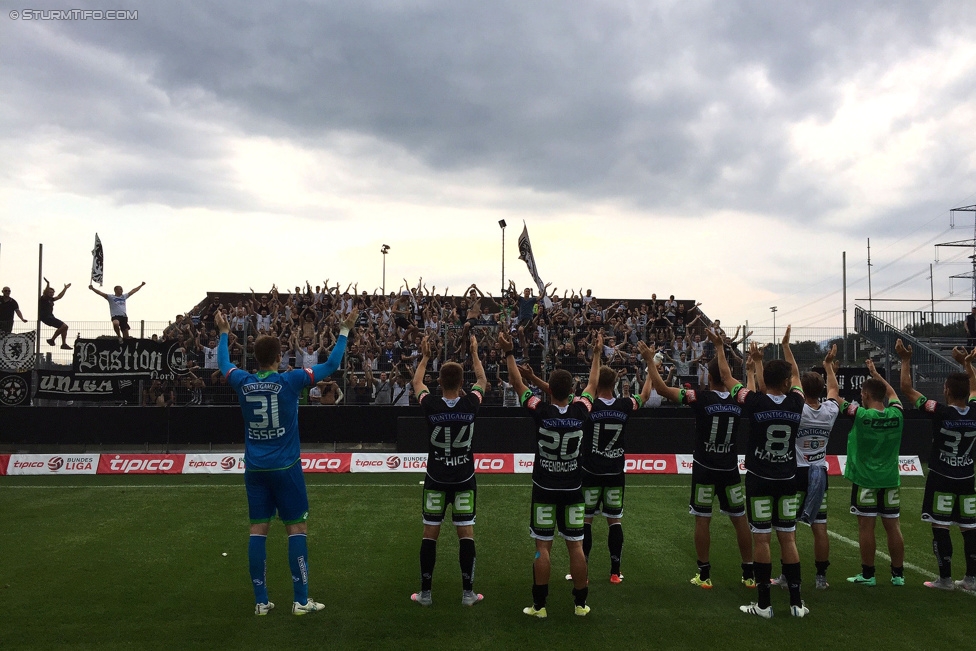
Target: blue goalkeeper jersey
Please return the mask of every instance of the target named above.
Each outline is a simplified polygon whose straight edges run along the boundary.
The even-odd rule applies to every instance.
[[[311,369],[300,369],[284,373],[272,372],[248,373],[238,369],[232,369],[227,376],[228,384],[237,392],[245,423],[245,467],[249,470],[271,470],[288,468],[300,459],[300,446],[298,422],[298,402],[302,390],[312,382],[313,376]]]
[[[327,361],[309,368],[280,373],[276,371],[261,371],[256,374],[240,370],[230,363],[227,334],[221,334],[217,354],[219,368],[226,378],[228,383],[237,392],[245,423],[245,470],[265,471],[289,468],[300,460],[300,447],[298,421],[298,402],[304,388],[330,375],[338,369],[346,348],[347,337],[343,328]]]

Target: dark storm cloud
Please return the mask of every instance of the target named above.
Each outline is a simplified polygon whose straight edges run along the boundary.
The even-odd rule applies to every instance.
[[[506,183],[539,190],[687,213],[718,208],[812,217],[843,205],[848,198],[825,191],[819,179],[784,175],[794,163],[788,146],[789,126],[810,116],[827,121],[839,105],[838,84],[861,75],[880,76],[895,62],[931,44],[942,34],[972,24],[976,11],[969,3],[867,2],[776,3],[715,1],[624,5],[617,3],[460,3],[414,2],[254,3],[157,3],[138,5],[139,21],[125,24],[6,24],[3,77],[14,90],[4,103],[23,133],[39,129],[37,119],[140,160],[134,169],[112,169],[75,180],[128,201],[149,190],[161,201],[180,204],[233,202],[222,136],[229,132],[290,138],[307,145],[339,131],[363,134],[404,148],[432,168],[445,171],[485,169]],[[972,102],[975,84],[960,83],[947,91],[955,102]],[[945,157],[939,169],[955,178],[969,171],[962,159]]]

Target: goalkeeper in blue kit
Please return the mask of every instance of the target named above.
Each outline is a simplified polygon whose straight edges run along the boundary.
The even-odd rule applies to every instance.
[[[260,336],[253,346],[259,371],[251,373],[238,369],[230,362],[228,347],[229,322],[220,311],[215,314],[215,323],[220,333],[217,355],[219,370],[237,394],[245,422],[245,486],[249,505],[250,533],[248,552],[250,573],[256,601],[255,615],[265,615],[275,607],[268,597],[266,582],[266,540],[271,521],[276,512],[284,524],[288,537],[288,554],[294,589],[292,614],[301,615],[325,609],[324,605],[308,597],[308,563],[307,536],[308,500],[300,459],[298,420],[298,403],[302,390],[329,376],[338,369],[345,351],[348,334],[357,319],[358,311],[354,309],[342,323],[339,337],[327,361],[308,368],[279,373],[278,368],[281,357],[280,341],[273,336]]]

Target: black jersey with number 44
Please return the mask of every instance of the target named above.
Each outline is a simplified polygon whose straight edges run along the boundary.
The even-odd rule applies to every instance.
[[[522,404],[531,413],[536,425],[536,446],[532,477],[533,483],[540,487],[555,490],[572,490],[581,488],[581,451],[585,425],[592,406],[590,400],[585,396],[577,399],[563,408],[544,403],[527,391],[522,398]]]
[[[917,408],[927,413],[932,417],[933,431],[933,442],[928,462],[930,471],[955,479],[965,479],[974,476],[974,464],[972,453],[976,439],[976,400],[970,400],[966,409],[961,410],[953,406],[939,403],[921,396],[916,403]]]
[[[472,451],[472,443],[474,431],[474,421],[482,401],[481,389],[477,387],[462,397],[449,400],[445,398],[432,396],[429,392],[422,394],[419,401],[424,411],[430,436],[427,466],[427,476],[438,482],[451,484],[465,482],[474,475],[474,463]]]
[[[716,470],[731,470],[739,468],[735,442],[738,434],[743,409],[729,393],[720,393],[710,390],[700,391],[688,390],[683,392],[682,402],[690,406],[696,418],[696,441],[693,455],[695,462],[705,467]]]
[[[745,457],[746,470],[762,478],[774,480],[792,479],[796,473],[795,443],[805,399],[801,390],[795,386],[787,395],[775,396],[751,391],[740,385],[733,389],[736,403],[743,407],[745,415],[750,418],[750,429]]]
[[[583,449],[583,469],[595,475],[616,475],[624,472],[625,460],[625,426],[629,416],[640,408],[640,396],[635,397],[621,397],[609,400],[598,398],[592,402],[592,409],[590,413],[590,422],[586,425]]]

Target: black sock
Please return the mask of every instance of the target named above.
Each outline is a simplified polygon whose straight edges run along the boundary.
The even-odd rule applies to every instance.
[[[799,562],[796,563],[783,564],[783,573],[787,579],[790,595],[790,602],[791,606],[802,606],[800,586],[801,580],[801,567]]]
[[[421,591],[431,591],[432,577],[436,560],[436,549],[437,541],[433,539],[424,538],[421,545],[420,554],[421,578]]]
[[[588,586],[578,590],[574,588],[572,592],[574,598],[574,602],[576,606],[585,606],[588,593]]]
[[[533,584],[532,591],[533,605],[536,610],[540,610],[545,607],[547,599],[549,587],[548,584],[541,585]]]
[[[710,579],[710,568],[711,570],[710,562],[697,561],[698,571],[700,580],[703,581]]]
[[[868,579],[875,577],[875,566],[871,566],[862,564],[862,574],[861,572],[863,578]]]
[[[815,561],[816,573],[819,576],[825,576],[830,563],[829,561]]]
[[[976,577],[976,529],[970,529],[962,532],[964,544],[964,551],[966,563],[966,575],[972,577]]]
[[[593,545],[592,528],[591,524],[584,523],[584,534],[582,547],[585,558],[588,560]]]
[[[610,555],[611,574],[620,574],[620,569],[622,550],[624,540],[624,536],[621,523],[617,523],[609,526],[608,537],[608,547]]]
[[[470,538],[463,538],[459,540],[459,562],[461,570],[463,591],[469,591],[473,590],[473,584],[476,560],[475,545],[474,540]]]
[[[742,577],[744,579],[755,579],[754,565],[753,563],[741,563]]]
[[[904,577],[904,566],[895,567],[893,564],[891,567],[891,573],[892,577]]]
[[[939,569],[940,578],[951,578],[951,564],[953,551],[953,547],[949,530],[945,528],[939,528],[933,527],[933,549]]]
[[[758,607],[767,609],[770,605],[770,583],[772,568],[772,564],[755,562],[754,567],[755,576],[757,584],[758,600]]]

